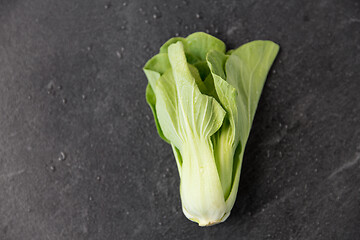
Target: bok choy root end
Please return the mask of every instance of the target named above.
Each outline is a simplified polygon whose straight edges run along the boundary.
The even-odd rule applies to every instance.
[[[157,129],[161,138],[171,145],[176,161],[180,177],[180,193],[183,211],[186,217],[202,226],[208,226],[225,221],[229,215],[235,201],[238,189],[241,168],[244,151],[260,96],[269,70],[279,50],[279,46],[273,42],[256,40],[245,44],[234,50],[226,51],[226,46],[222,41],[206,33],[198,32],[192,34],[185,38],[176,37],[169,40],[161,47],[159,53],[149,60],[144,67],[144,71],[148,80],[146,91],[146,99],[153,113]]]

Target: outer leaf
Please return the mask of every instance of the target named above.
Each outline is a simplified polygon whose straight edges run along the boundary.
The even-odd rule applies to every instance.
[[[206,61],[206,57],[207,53],[211,50],[216,50],[220,52],[225,53],[226,47],[224,43],[220,40],[208,34],[201,32],[197,32],[188,36],[186,39],[185,51],[190,53],[202,61]]]
[[[166,138],[163,133],[162,131],[159,123],[158,120],[155,107],[156,103],[156,98],[154,93],[150,84],[148,84],[146,88],[146,100],[152,111],[154,118],[157,130],[160,137],[165,141],[169,143],[170,143]]]
[[[183,43],[186,57],[187,58],[187,62],[191,64],[194,64],[202,60],[199,59],[199,58],[194,55],[189,51],[188,51],[186,47],[187,43],[185,38],[180,37],[176,37],[170,39],[165,43],[161,46],[160,51],[160,53],[168,53],[168,48],[170,45],[179,41]]]
[[[145,64],[144,69],[154,71],[160,73],[158,74],[162,74],[166,72],[170,67],[170,63],[168,59],[168,54],[166,53],[159,53],[153,57]]]
[[[225,67],[226,68],[227,82],[231,84],[238,92],[238,102],[243,104],[242,105],[246,108],[238,114],[245,116],[246,121],[241,124],[247,126],[241,137],[242,141],[246,142],[250,130],[257,106],[267,74],[276,56],[279,49],[278,45],[270,41],[254,41],[243,45],[234,51],[230,56]]]
[[[155,94],[156,92],[156,83],[162,74],[164,74],[171,67],[168,58],[168,54],[166,53],[161,53],[156,55],[147,62],[143,69],[148,80],[153,90]]]
[[[235,200],[238,188],[241,166],[245,147],[250,131],[252,123],[258,103],[268,72],[279,50],[279,46],[271,41],[254,41],[241,46],[232,53],[225,65],[227,80],[237,91],[239,93],[237,98],[240,123],[240,140],[241,144],[236,151],[234,159],[234,177],[232,189],[226,202],[228,206],[228,209],[231,209]]]
[[[181,132],[182,128],[179,116],[178,105],[178,93],[176,85],[175,80],[172,73],[171,67],[166,73],[161,76],[156,85],[157,91],[156,98],[157,96],[156,108],[157,116],[162,130],[164,135],[177,149],[181,149],[184,139],[183,133]]]
[[[183,160],[182,162],[182,157],[180,152],[179,149],[178,149],[173,145],[175,144],[171,144],[172,149],[174,154],[177,165],[178,170],[180,178],[181,178],[181,174],[182,164]]]
[[[162,45],[160,49],[160,53],[168,53],[168,48],[170,45],[179,41],[183,42],[184,45],[186,41],[185,42],[185,38],[181,37],[175,37],[170,39]]]
[[[152,111],[157,129],[159,136],[164,140],[169,143],[168,139],[165,137],[159,124],[157,116],[155,107],[156,103],[156,93],[155,95],[156,87],[156,83],[157,81],[160,77],[170,66],[167,53],[163,53],[165,54],[158,54],[156,55],[147,62],[143,69],[148,79],[149,83],[147,86],[146,91],[146,99]]]

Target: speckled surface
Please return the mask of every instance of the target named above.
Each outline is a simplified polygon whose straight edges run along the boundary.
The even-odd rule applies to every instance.
[[[359,239],[360,227],[360,4],[357,0],[283,1],[158,1],[86,1],[23,1],[5,0],[0,2],[0,240],[47,239],[51,240],[88,239],[314,239]],[[237,201],[230,217],[224,224],[202,229],[182,215],[179,193],[179,179],[171,148],[157,136],[151,113],[144,98],[147,81],[141,68],[167,39],[176,35],[185,36],[195,31],[207,31],[223,40],[231,49],[254,39],[270,39],[280,44],[281,50],[265,86],[246,151]]]

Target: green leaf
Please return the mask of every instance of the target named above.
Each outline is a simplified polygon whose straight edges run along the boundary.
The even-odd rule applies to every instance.
[[[182,157],[180,152],[179,149],[174,146],[174,144],[171,144],[171,145],[174,155],[177,165],[177,167],[179,174],[179,175],[181,179],[181,174],[182,164],[183,160],[182,162]]]
[[[185,38],[180,37],[176,37],[170,39],[165,43],[161,46],[160,51],[160,53],[168,53],[168,48],[170,45],[179,41],[183,43],[186,57],[188,63],[190,64],[194,64],[200,61],[202,61],[190,52],[188,51],[187,51],[186,47],[187,43]]]
[[[188,63],[191,64],[195,64],[199,62],[201,62],[201,60],[197,58],[197,57],[192,54],[188,52],[185,52],[186,58]]]
[[[201,94],[195,79],[190,70],[185,57],[183,46],[181,42],[177,42],[169,47],[169,58],[172,68],[162,75],[158,81],[156,87],[157,102],[156,107],[157,114],[164,134],[177,148],[181,150],[181,141],[183,142],[189,134],[194,136],[209,137],[217,131],[220,127],[224,118],[225,112],[214,98]],[[170,48],[172,50],[170,55]]]
[[[225,70],[225,64],[228,58],[228,56],[221,52],[214,50],[210,51],[209,51],[207,55],[206,60],[210,69],[211,72],[214,76],[214,74],[218,76],[223,80],[225,81],[226,77]]]
[[[155,95],[156,87],[156,83],[162,74],[169,68],[170,68],[170,64],[168,58],[167,53],[162,53],[164,54],[158,54],[156,55],[148,61],[144,67],[144,72],[148,79],[149,83],[147,86],[146,91],[146,99],[152,111],[157,130],[160,137],[167,142],[170,143],[168,139],[165,137],[160,126],[157,116],[155,107],[156,103],[156,93]]]
[[[208,53],[207,60],[214,82],[214,84],[220,103],[227,113],[223,124],[219,131],[212,137],[214,148],[215,158],[219,174],[221,181],[225,199],[228,197],[232,186],[232,174],[228,174],[233,172],[233,159],[235,150],[239,142],[239,132],[237,130],[240,124],[238,115],[237,96],[237,92],[235,88],[225,81],[226,77],[224,67],[228,57],[223,53],[213,50]]]
[[[170,39],[162,45],[160,49],[160,53],[168,53],[168,48],[170,45],[179,41],[183,42],[183,44],[186,44],[185,38],[179,37],[175,37]]]
[[[241,124],[239,115],[240,111],[239,108],[242,106],[239,106],[240,102],[238,101],[239,93],[234,87],[226,81],[225,65],[229,57],[223,53],[216,51],[212,51],[208,53],[207,60],[210,70],[214,80],[214,85],[220,102],[222,106],[227,112],[230,125],[231,132],[232,132],[229,136],[228,142],[232,145],[233,148],[236,148],[239,140],[239,131],[235,130],[239,129]]]
[[[199,73],[202,80],[204,81],[209,74],[210,74],[210,70],[206,61],[200,61],[196,63],[195,62],[194,67],[196,67]]]
[[[268,72],[279,50],[279,46],[271,41],[254,41],[243,45],[234,51],[229,57],[225,66],[227,78],[227,82],[233,86],[238,91],[238,102],[241,106],[241,112],[238,114],[244,117],[242,117],[241,125],[245,126],[242,131],[241,138],[244,147],[247,140],[258,103]]]
[[[226,53],[226,55],[231,55],[234,51],[234,49],[230,49],[232,50],[228,50]]]
[[[243,157],[245,148],[259,100],[268,72],[279,50],[279,46],[271,41],[254,41],[243,45],[231,53],[225,65],[226,74],[228,83],[232,85],[238,92],[237,99],[238,114],[240,123],[239,127],[240,137],[240,144],[237,149],[234,156],[234,174],[233,185],[229,196],[227,200],[228,209],[231,209],[235,200],[238,189],[241,167]]]
[[[162,75],[157,82],[156,87],[157,90],[156,95],[157,100],[156,103],[156,111],[158,120],[165,138],[169,140],[176,148],[180,149],[183,141],[182,138],[183,138],[179,133],[181,126],[178,120],[178,95],[176,87],[175,80],[172,74],[172,69],[170,68],[167,72]]]
[[[195,80],[196,83],[201,93],[203,93],[207,92],[207,88],[203,81],[202,80],[199,72],[197,68],[194,66],[190,64],[188,64],[189,69],[191,73],[191,74]]]
[[[204,81],[204,84],[206,88],[206,91],[204,92],[203,93],[209,96],[210,96],[214,97],[217,101],[217,102],[221,103],[220,102],[217,95],[214,84],[214,80],[211,74],[209,74]]]
[[[162,131],[159,123],[158,120],[155,107],[156,103],[156,98],[154,93],[152,89],[150,84],[148,84],[146,88],[146,100],[152,111],[154,117],[155,123],[159,136],[165,141],[169,143],[170,143],[169,140],[167,140]]]
[[[162,74],[164,73],[171,67],[168,58],[168,54],[166,53],[159,53],[153,57],[145,64],[144,69],[149,70],[156,72],[160,73],[158,74]]]
[[[220,52],[225,53],[226,47],[224,43],[220,40],[208,34],[201,32],[197,32],[190,35],[186,38],[185,51],[190,53],[200,60],[201,61],[206,61],[206,57],[207,53],[211,50],[216,50]]]

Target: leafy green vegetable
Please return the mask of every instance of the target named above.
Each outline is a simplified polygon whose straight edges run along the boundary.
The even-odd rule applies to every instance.
[[[146,99],[152,110],[159,135],[162,139],[171,144],[176,161],[181,181],[180,190],[183,211],[186,217],[202,226],[212,225],[226,220],[234,204],[238,189],[242,161],[246,144],[248,138],[259,99],[269,70],[279,50],[279,46],[271,41],[255,41],[247,43],[236,49],[226,52],[225,44],[220,40],[210,35],[198,31],[184,39],[179,37],[170,39],[160,48],[160,52],[148,61],[144,67],[144,71],[149,82],[146,91]]]

